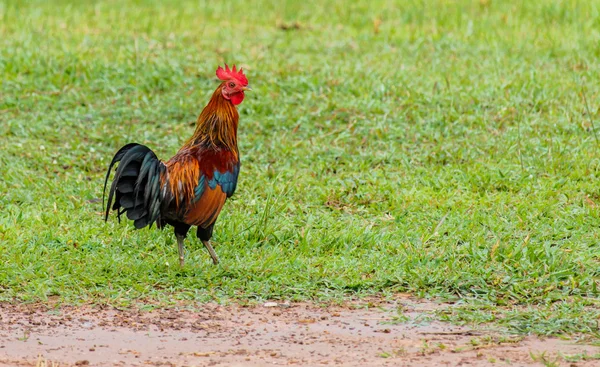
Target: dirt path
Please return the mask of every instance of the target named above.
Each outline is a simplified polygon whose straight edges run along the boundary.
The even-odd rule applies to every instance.
[[[403,298],[396,304],[383,303],[377,307],[363,308],[331,306],[324,308],[309,304],[281,304],[269,303],[258,307],[222,306],[213,304],[201,305],[199,311],[176,309],[146,312],[94,308],[90,307],[51,309],[41,306],[0,305],[0,366],[260,366],[283,365],[316,366],[520,366],[543,365],[530,357],[545,352],[551,361],[558,351],[572,355],[585,352],[591,355],[599,352],[598,348],[557,339],[520,338],[489,332],[476,331],[428,320],[427,315],[439,305]],[[594,360],[569,363],[559,360],[559,366],[597,366],[600,362]],[[396,308],[401,305],[409,321],[398,322]]]

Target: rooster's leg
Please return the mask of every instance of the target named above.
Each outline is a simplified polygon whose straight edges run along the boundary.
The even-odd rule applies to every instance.
[[[214,223],[213,223],[206,227],[198,226],[197,231],[197,237],[201,240],[203,244],[206,248],[210,255],[215,265],[219,263],[219,260],[217,255],[210,243],[210,239],[212,235]]]
[[[189,230],[191,226],[184,223],[178,222],[168,222],[173,225],[178,244],[180,266],[183,267],[184,265],[184,248],[183,244]]]
[[[202,242],[208,251],[215,265],[219,263],[219,260],[217,255],[213,248],[208,240],[202,240]]]
[[[184,242],[185,236],[184,236],[177,234],[176,233],[177,243],[178,241],[179,258],[180,266],[183,267],[184,265],[184,248],[183,244]]]

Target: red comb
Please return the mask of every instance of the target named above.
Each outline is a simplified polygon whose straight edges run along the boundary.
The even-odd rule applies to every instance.
[[[235,79],[244,86],[248,86],[248,81],[241,68],[237,71],[235,64],[231,70],[225,63],[225,70],[220,65],[216,71],[217,76],[220,80],[225,81]]]

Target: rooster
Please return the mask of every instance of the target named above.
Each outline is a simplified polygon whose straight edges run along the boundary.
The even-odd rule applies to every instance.
[[[241,104],[248,89],[248,81],[241,68],[237,71],[235,65],[230,69],[225,63],[225,69],[219,66],[216,72],[217,77],[222,81],[199,116],[194,134],[172,158],[165,162],[161,161],[151,149],[141,144],[131,143],[124,146],[116,153],[109,166],[104,185],[105,194],[109,177],[114,165],[118,164],[109,192],[104,219],[107,221],[111,209],[117,212],[118,220],[124,212],[137,229],[156,224],[160,230],[167,224],[173,226],[178,245],[180,266],[184,266],[184,241],[191,226],[197,226],[197,236],[202,242],[216,265],[219,260],[210,242],[213,232],[213,228],[227,198],[231,197],[235,192],[240,168],[240,161],[237,143],[237,132],[239,115],[235,106]]]

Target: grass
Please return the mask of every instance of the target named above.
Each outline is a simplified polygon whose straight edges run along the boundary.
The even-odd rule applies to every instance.
[[[348,297],[405,292],[459,302],[461,307],[445,312],[445,319],[468,323],[495,322],[522,333],[598,333],[600,261],[600,154],[599,149],[600,1],[523,1],[328,1],[311,4],[293,1],[180,1],[167,4],[156,1],[0,1],[0,208],[0,300],[42,302],[53,296],[64,303],[98,302],[125,305],[148,302],[290,299],[342,300]],[[201,243],[190,239],[186,268],[178,268],[176,244],[172,231],[134,230],[130,223],[102,222],[102,179],[111,156],[121,145],[133,141],[150,145],[160,157],[169,158],[192,133],[194,121],[216,86],[215,67],[225,62],[243,65],[254,90],[240,107],[240,149],[243,161],[238,190],[218,220],[214,240],[223,265],[213,266]]]
[[[36,362],[36,367],[59,367],[59,364],[51,361],[49,361],[44,358],[40,356],[39,356],[37,361]]]

